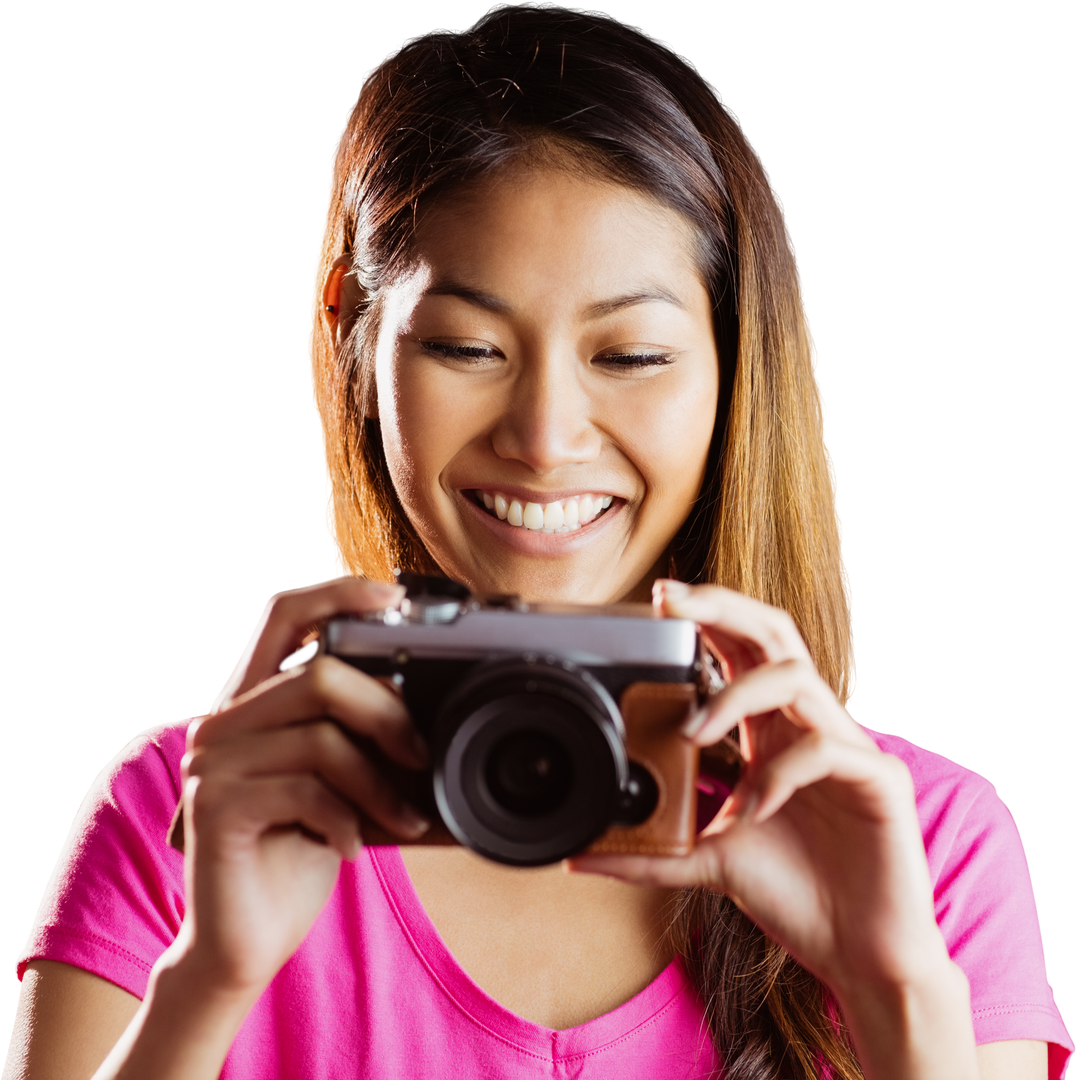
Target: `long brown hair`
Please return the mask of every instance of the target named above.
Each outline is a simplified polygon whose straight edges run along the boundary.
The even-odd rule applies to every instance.
[[[794,618],[822,675],[843,701],[847,694],[852,651],[832,492],[797,273],[780,211],[756,154],[708,85],[686,62],[638,32],[606,17],[547,7],[514,6],[494,10],[466,33],[434,33],[411,42],[369,76],[340,143],[321,262],[313,347],[316,392],[325,432],[337,541],[350,571],[386,581],[394,569],[435,569],[393,492],[371,403],[373,363],[384,288],[405,264],[419,214],[451,190],[557,147],[581,168],[647,193],[691,221],[699,238],[699,261],[710,292],[720,371],[718,412],[703,489],[670,551],[674,573],[684,580],[719,583],[787,610]],[[703,1002],[728,1080],[862,1076],[829,991],[758,930],[727,898],[699,888],[679,895],[671,932]],[[320,301],[324,284],[340,256],[347,256],[358,300],[341,313],[336,342]]]

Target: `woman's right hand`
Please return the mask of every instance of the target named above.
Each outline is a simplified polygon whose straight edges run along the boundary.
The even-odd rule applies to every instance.
[[[400,699],[384,685],[335,658],[322,656],[282,673],[279,664],[307,639],[315,625],[336,614],[360,614],[398,603],[404,591],[396,586],[348,578],[276,596],[270,603],[251,644],[211,713],[190,725],[183,765],[183,790],[188,906],[181,935],[170,953],[208,989],[257,996],[301,943],[335,886],[341,858],[354,859],[361,848],[359,811],[401,838],[416,839],[429,825],[406,804],[347,733],[371,739],[389,758],[408,768],[426,764],[425,748]]]

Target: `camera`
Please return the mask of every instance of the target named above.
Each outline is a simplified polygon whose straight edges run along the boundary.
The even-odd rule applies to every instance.
[[[396,686],[431,750],[431,766],[425,773],[412,773],[379,758],[401,790],[436,824],[418,843],[460,843],[497,862],[521,866],[547,865],[583,851],[676,855],[689,853],[695,838],[698,752],[678,731],[714,678],[692,621],[659,618],[647,604],[616,604],[602,607],[522,602],[516,597],[475,597],[465,586],[443,578],[399,574],[407,593],[400,607],[328,621],[321,635],[320,650]],[[366,843],[401,843],[369,823],[363,823]]]

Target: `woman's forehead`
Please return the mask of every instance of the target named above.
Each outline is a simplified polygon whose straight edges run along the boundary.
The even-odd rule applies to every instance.
[[[697,231],[681,214],[636,188],[573,170],[539,166],[509,169],[459,188],[429,207],[419,220],[410,250],[409,271],[425,266],[430,285],[454,291],[463,288],[496,296],[507,282],[522,284],[528,278],[544,279],[547,289],[556,284],[548,278],[567,278],[586,289],[589,303],[602,303],[621,295],[639,293],[674,296],[692,284],[703,284]]]

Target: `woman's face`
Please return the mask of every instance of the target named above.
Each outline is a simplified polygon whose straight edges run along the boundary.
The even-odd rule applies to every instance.
[[[718,368],[709,297],[698,270],[693,231],[681,216],[633,189],[551,168],[510,171],[436,207],[421,222],[410,270],[387,292],[376,360],[377,402],[388,467],[403,507],[429,552],[447,575],[481,592],[518,594],[525,599],[598,603],[648,595],[651,580],[665,571],[665,552],[700,490],[717,407]]]

